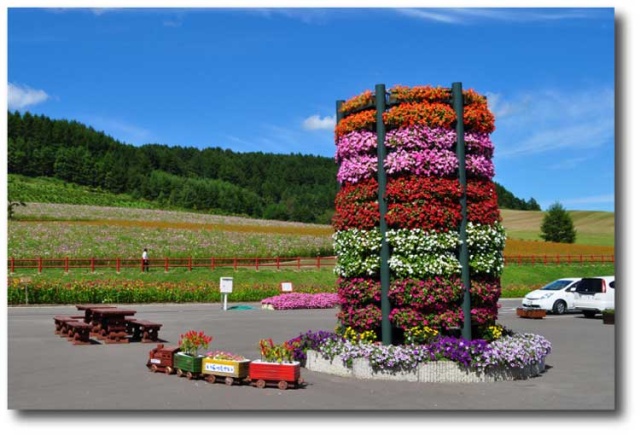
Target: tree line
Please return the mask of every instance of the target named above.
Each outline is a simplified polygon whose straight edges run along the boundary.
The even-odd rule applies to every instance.
[[[137,146],[126,144],[76,121],[53,120],[45,116],[16,112],[8,112],[8,173],[35,177],[53,177],[64,181],[101,189],[114,193],[127,193],[138,199],[154,201],[160,206],[215,213],[243,215],[258,218],[326,224],[330,223],[337,191],[337,166],[333,158],[294,153],[286,155],[257,152],[240,153],[218,147],[204,149],[156,144]],[[527,210],[541,210],[533,198],[528,201],[521,200],[496,183],[500,207]]]

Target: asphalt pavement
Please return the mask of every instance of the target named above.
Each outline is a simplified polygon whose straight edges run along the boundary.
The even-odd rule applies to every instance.
[[[257,388],[250,386],[233,386],[150,372],[146,366],[149,351],[157,345],[146,343],[74,345],[54,333],[53,315],[79,315],[75,306],[25,306],[8,308],[8,371],[7,384],[8,410],[18,410],[17,420],[53,416],[59,411],[129,411],[152,412],[154,422],[174,417],[182,411],[209,411],[206,416],[218,418],[237,418],[238,410],[248,418],[259,415],[283,415],[295,410],[303,414],[329,410],[335,416],[344,416],[344,412],[380,417],[411,410],[421,415],[443,411],[465,412],[466,417],[481,412],[514,411],[525,414],[538,411],[560,411],[592,417],[603,414],[614,417],[620,413],[619,399],[623,386],[616,383],[617,368],[616,325],[604,325],[600,317],[588,319],[579,314],[549,315],[542,319],[521,319],[514,313],[521,300],[501,300],[499,322],[511,329],[541,334],[552,343],[553,351],[546,359],[547,371],[540,376],[526,380],[465,384],[418,383],[402,381],[357,380],[301,369],[306,386],[297,389]],[[192,329],[201,330],[214,337],[209,349],[221,349],[259,359],[258,340],[269,337],[279,343],[307,331],[331,330],[335,327],[337,309],[297,310],[264,310],[257,304],[230,304],[225,312],[220,304],[173,304],[117,305],[137,310],[135,317],[163,323],[159,336],[169,345],[177,345],[180,334]]]

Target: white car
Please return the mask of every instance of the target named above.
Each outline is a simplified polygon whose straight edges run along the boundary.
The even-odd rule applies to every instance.
[[[576,286],[576,291],[575,308],[583,313],[585,317],[591,318],[607,309],[615,309],[615,276],[599,276],[595,277],[583,278]]]
[[[575,292],[577,284],[582,278],[571,277],[559,279],[548,284],[525,295],[522,301],[523,308],[541,308],[546,310],[555,314],[564,314],[569,311],[575,310]]]

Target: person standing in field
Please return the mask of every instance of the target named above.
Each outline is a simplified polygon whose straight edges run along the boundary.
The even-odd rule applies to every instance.
[[[143,250],[142,257],[143,267],[143,271],[148,272],[149,270],[149,263],[148,252],[147,248],[144,248]]]

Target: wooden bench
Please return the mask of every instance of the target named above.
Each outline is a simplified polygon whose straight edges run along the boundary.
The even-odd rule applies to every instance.
[[[54,317],[55,330],[54,332],[56,335],[67,336],[68,330],[66,324],[69,322],[76,322],[80,320],[84,319],[84,316],[75,316],[59,315]]]
[[[77,345],[91,344],[90,336],[90,332],[93,326],[89,324],[82,321],[73,321],[71,322],[67,322],[66,324],[68,331],[68,340],[72,342],[72,344]]]
[[[158,332],[162,326],[162,324],[145,320],[127,319],[127,328],[132,335],[132,341],[139,341],[147,343],[158,342]]]

